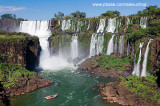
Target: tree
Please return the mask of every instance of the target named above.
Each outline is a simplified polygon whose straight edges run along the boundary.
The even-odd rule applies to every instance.
[[[74,18],[85,18],[86,17],[86,13],[85,12],[81,12],[77,10],[76,12],[72,13],[71,12],[71,17]]]
[[[16,19],[16,15],[14,14],[3,14],[2,16],[1,14],[1,19]]]
[[[57,15],[55,12],[54,17],[59,18],[64,18],[64,13],[60,12],[59,11]]]
[[[117,11],[106,11],[106,12],[101,14],[101,16],[106,17],[106,16],[111,17],[116,17],[120,15],[120,12],[116,10]]]

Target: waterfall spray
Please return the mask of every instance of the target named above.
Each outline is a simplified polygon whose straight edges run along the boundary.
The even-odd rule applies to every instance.
[[[40,58],[39,67],[40,67],[46,70],[48,69],[50,70],[54,69],[55,70],[70,66],[70,65],[66,60],[59,56],[53,56],[50,54],[49,47],[48,39],[51,35],[50,25],[50,21],[21,21],[19,29],[19,32],[23,32],[27,33],[31,35],[35,35],[35,36],[39,37],[39,40],[42,51],[41,50]]]

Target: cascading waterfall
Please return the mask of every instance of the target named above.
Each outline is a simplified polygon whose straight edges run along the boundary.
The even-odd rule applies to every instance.
[[[116,35],[114,46],[114,53],[117,53],[117,37]]]
[[[35,35],[35,36],[39,37],[40,45],[42,50],[41,52],[39,66],[40,67],[46,70],[59,69],[70,66],[70,64],[65,60],[59,56],[51,56],[49,49],[49,44],[48,39],[51,35],[50,26],[50,21],[21,21],[20,23],[19,32],[22,32],[27,33],[31,35]]]
[[[129,53],[130,45],[128,40],[127,49],[127,56],[129,56]]]
[[[121,55],[124,51],[124,36],[120,36],[119,43],[119,47],[118,51]]]
[[[103,38],[104,34],[97,34],[93,33],[91,38],[90,49],[90,53],[89,57],[93,56],[97,54],[98,55],[100,53],[102,53],[103,47],[104,36]]]
[[[105,24],[105,20],[107,19],[100,19],[98,31],[97,29],[97,33],[102,33],[104,30]]]
[[[114,52],[113,47],[114,49],[114,44],[113,40],[115,35],[112,35],[112,37],[109,42],[108,44],[107,51],[107,55],[109,55]]]
[[[135,57],[134,69],[132,75],[135,75],[140,76],[140,69],[141,55],[141,50],[143,46],[143,43],[140,43],[139,48],[139,53],[138,62],[136,64],[136,59]]]
[[[149,50],[149,44],[151,43],[152,39],[150,39],[147,45],[144,57],[142,71],[141,76],[147,76],[147,71],[146,73],[147,67],[147,62]]]
[[[108,32],[114,33],[116,28],[116,18],[111,19],[111,17],[108,21],[108,25],[106,31],[107,29],[107,33]]]
[[[62,28],[60,29],[64,30],[62,31],[67,30],[71,28],[71,20],[70,19],[68,20],[63,20],[62,23]]]
[[[72,37],[71,48],[71,54],[72,60],[78,57],[78,36],[77,35],[73,35]]]
[[[116,24],[115,33],[118,33],[119,29],[121,26],[121,18],[116,18]]]
[[[90,28],[90,21],[92,20],[89,20],[89,23],[87,29],[88,31]]]
[[[77,28],[77,32],[81,32],[82,28],[81,28],[84,24],[83,25],[83,21],[79,20],[78,21]]]
[[[58,20],[58,25],[60,25],[60,20]]]
[[[141,17],[140,21],[140,25],[142,28],[146,28],[147,26],[147,17]]]

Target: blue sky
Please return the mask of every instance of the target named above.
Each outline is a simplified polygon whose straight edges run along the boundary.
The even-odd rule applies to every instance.
[[[121,15],[127,15],[136,13],[137,11],[145,9],[145,7],[144,6],[136,7],[128,7],[124,6],[118,7],[117,6],[113,7],[105,6],[107,7],[95,7],[91,4],[96,3],[137,3],[145,3],[148,5],[146,6],[154,5],[158,5],[156,6],[160,7],[160,0],[0,0],[0,15],[4,14],[5,13],[9,13],[16,14],[18,18],[19,17],[30,20],[48,20],[54,17],[54,13],[61,12],[62,12],[66,15],[68,15],[71,13],[77,11],[75,10],[80,10],[81,12],[85,12],[87,15],[87,17],[96,17],[100,15],[102,13],[109,10],[116,10],[120,11]]]

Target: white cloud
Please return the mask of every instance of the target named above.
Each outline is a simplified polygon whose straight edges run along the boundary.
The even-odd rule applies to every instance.
[[[0,4],[0,12],[13,12],[23,10],[27,8],[24,7],[20,7],[8,6],[1,6]]]

